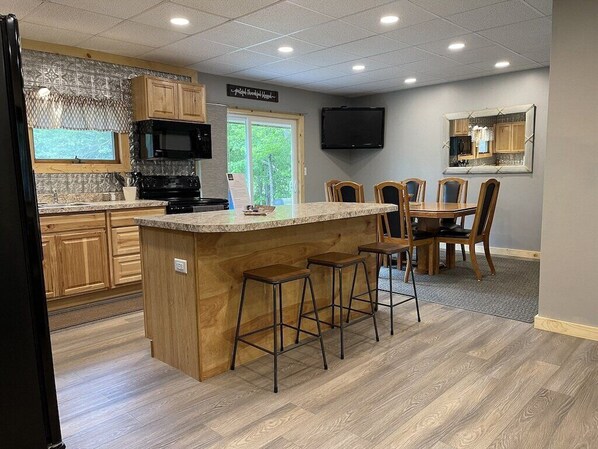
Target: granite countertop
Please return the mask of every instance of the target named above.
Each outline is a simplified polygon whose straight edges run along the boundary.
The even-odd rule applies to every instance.
[[[319,203],[304,203],[290,206],[277,206],[274,212],[265,216],[245,216],[242,211],[231,210],[195,213],[168,215],[157,217],[146,217],[136,218],[135,222],[140,226],[153,227],[172,230],[201,233],[236,232],[250,231],[335,220],[363,216],[380,214],[397,210],[397,206],[390,204],[364,203],[339,203],[321,202]]]
[[[79,202],[39,205],[39,215],[45,215],[71,213],[82,212],[89,212],[110,210],[138,208],[161,207],[165,207],[168,203],[164,201],[150,200],[135,200],[133,201],[113,201],[91,202]]]

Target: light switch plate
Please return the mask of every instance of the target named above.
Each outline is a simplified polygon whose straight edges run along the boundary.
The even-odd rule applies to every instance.
[[[175,258],[174,261],[174,268],[175,272],[184,273],[182,274],[187,274],[187,260]]]

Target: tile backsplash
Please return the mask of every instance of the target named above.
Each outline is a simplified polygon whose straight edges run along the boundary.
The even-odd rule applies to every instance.
[[[23,75],[26,89],[36,89],[44,85],[59,94],[85,96],[97,99],[116,99],[125,101],[132,108],[130,78],[145,74],[171,79],[189,80],[183,76],[139,68],[29,50],[23,50]],[[102,194],[113,192],[118,198],[122,195],[120,186],[113,173],[76,173],[74,174],[36,174],[36,186],[40,202],[48,196],[52,198],[55,191],[61,200],[85,200],[97,200],[110,199]],[[195,174],[195,162],[190,160],[178,161],[143,161],[139,159],[134,137],[130,134],[131,170],[150,175],[186,175]]]

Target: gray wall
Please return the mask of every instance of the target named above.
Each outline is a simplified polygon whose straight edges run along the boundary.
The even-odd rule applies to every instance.
[[[344,179],[349,178],[351,159],[350,155],[345,151],[321,151],[320,146],[320,108],[327,106],[340,106],[348,102],[341,97],[328,95],[280,86],[276,86],[250,81],[199,73],[198,78],[199,82],[206,85],[208,103],[219,103],[232,107],[289,113],[300,113],[305,115],[305,162],[307,169],[307,174],[305,178],[306,190],[305,201],[324,201],[324,183],[327,179],[334,178]],[[235,98],[226,96],[226,83],[271,89],[279,91],[279,103],[274,103]],[[213,188],[203,179],[203,185],[206,190],[202,193],[206,196],[208,191],[214,192]],[[212,168],[209,180],[220,174],[214,175],[213,171],[222,169]],[[208,122],[214,126],[214,119],[208,115]],[[201,167],[205,178],[206,168],[206,163]],[[221,173],[224,180],[225,171]]]
[[[598,147],[596,135],[596,128],[598,121],[598,59],[595,52],[598,47],[598,34],[595,29],[598,22],[598,2],[585,0],[555,0],[553,10],[553,28],[551,52],[550,96],[548,122],[549,126],[544,188],[544,215],[542,225],[542,261],[540,275],[540,293],[539,316],[594,326],[598,326],[598,294],[596,290],[596,275],[598,263],[598,239],[594,228],[598,222]]]
[[[540,249],[540,238],[548,97],[548,68],[487,77],[440,85],[403,90],[391,93],[353,99],[352,104],[386,107],[386,126],[385,147],[381,150],[353,150],[349,174],[352,179],[366,185],[366,197],[373,199],[373,185],[384,180],[399,180],[410,177],[418,177],[428,180],[426,200],[435,201],[437,180],[443,177],[441,150],[443,141],[443,115],[447,113],[532,103],[537,106],[533,173],[495,176],[502,182],[491,237],[491,246],[536,251]],[[489,175],[466,175],[469,182],[468,201],[477,201],[480,184]]]

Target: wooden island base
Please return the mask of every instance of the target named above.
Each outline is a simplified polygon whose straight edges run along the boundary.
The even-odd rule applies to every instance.
[[[357,253],[358,245],[376,241],[376,215],[365,215],[356,217],[242,232],[188,232],[141,226],[144,303],[146,336],[152,340],[153,356],[198,380],[203,380],[229,370],[242,282],[242,271],[277,263],[305,266],[308,256],[330,251]],[[271,324],[272,308],[271,288],[249,280],[241,330],[245,333]],[[302,282],[292,282],[283,286],[283,314],[285,322],[294,325],[297,321]],[[313,266],[312,275],[318,305],[322,307],[330,303],[331,289],[331,274],[329,269]],[[264,355],[261,351],[240,343],[237,364],[246,363]],[[345,306],[348,302],[353,270],[346,269],[343,278]],[[254,336],[256,344],[272,347],[271,330]],[[370,256],[367,261],[371,288],[375,287],[375,256]],[[187,274],[174,272],[174,258],[187,260]],[[367,292],[363,270],[358,270],[356,293]],[[285,346],[294,343],[295,332],[285,328]],[[315,327],[310,320],[304,320],[308,330],[314,331]],[[364,309],[369,305],[355,301],[353,307]],[[321,319],[330,319],[330,311],[322,311]]]

